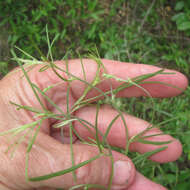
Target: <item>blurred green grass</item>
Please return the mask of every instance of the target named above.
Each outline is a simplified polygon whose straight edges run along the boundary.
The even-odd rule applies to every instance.
[[[190,1],[148,0],[141,0],[137,1],[133,0],[109,0],[95,1],[87,0],[85,2],[81,0],[59,0],[51,1],[45,0],[37,1],[21,0],[19,1],[9,0],[0,1],[0,77],[6,74],[15,64],[11,59],[11,51],[15,45],[32,55],[40,59],[43,55],[47,53],[47,44],[45,28],[48,25],[50,40],[57,36],[53,50],[54,59],[61,59],[69,51],[69,58],[76,58],[79,54],[83,56],[96,47],[99,53],[102,58],[113,59],[122,61],[149,64],[178,70],[185,74],[190,80],[190,28],[188,27],[190,22]],[[181,140],[183,147],[183,155],[177,162],[161,165],[145,161],[136,167],[142,172],[142,173],[155,181],[160,183],[172,190],[186,190],[190,188],[190,181],[188,180],[190,176],[190,116],[189,112],[190,106],[190,88],[182,95],[174,98],[166,99],[155,99],[156,119],[153,121],[156,123],[173,118],[178,117],[177,119],[169,122],[163,128],[164,131],[171,134]],[[144,98],[133,98],[131,99],[119,99],[118,102],[122,110],[149,121],[151,120],[152,114],[149,100]],[[151,165],[153,167],[146,167]]]

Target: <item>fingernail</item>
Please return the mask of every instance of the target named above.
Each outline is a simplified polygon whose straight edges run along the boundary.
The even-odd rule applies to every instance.
[[[114,186],[115,185],[124,186],[128,184],[128,181],[130,177],[132,168],[131,163],[128,161],[123,161],[119,160],[115,162],[114,165],[114,171],[113,182],[112,180]]]

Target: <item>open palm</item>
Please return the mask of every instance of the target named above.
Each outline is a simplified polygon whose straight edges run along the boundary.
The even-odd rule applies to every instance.
[[[10,101],[20,105],[29,106],[41,111],[43,106],[52,113],[59,114],[60,110],[65,114],[71,108],[82,95],[87,85],[80,80],[74,80],[68,83],[60,79],[59,75],[66,79],[69,79],[69,74],[78,78],[84,80],[88,83],[92,83],[97,73],[98,65],[94,60],[84,59],[82,67],[80,60],[71,60],[67,62],[57,60],[56,64],[69,73],[61,72],[60,69],[56,75],[53,70],[49,69],[39,72],[42,65],[35,66],[28,74],[31,81],[42,90],[54,84],[54,87],[49,89],[45,94],[60,108],[58,109],[47,101],[42,94],[38,94],[40,101],[37,99],[26,78],[22,78],[23,74],[22,71],[18,70],[9,74],[0,81],[0,132],[5,131],[28,123],[33,122],[37,119],[34,113],[23,109],[18,111],[15,106],[11,105]],[[0,157],[1,161],[0,170],[0,185],[1,189],[15,190],[34,189],[42,189],[46,190],[60,188],[68,188],[78,184],[93,184],[108,185],[112,169],[112,164],[109,157],[103,156],[76,170],[77,181],[75,182],[71,173],[50,179],[36,182],[30,182],[25,180],[25,155],[27,144],[23,143],[19,145],[12,159],[5,151],[9,145],[7,141],[6,137],[1,137],[1,146]],[[70,132],[69,125],[65,125],[63,129],[51,127],[58,125],[60,121],[53,118],[43,120],[40,130],[30,153],[29,161],[30,165],[29,170],[29,177],[41,176],[69,168],[72,166],[71,150],[70,145]],[[187,78],[176,70],[174,74],[159,74],[148,79],[148,81],[158,81],[169,85],[158,83],[140,84],[143,89],[136,86],[132,86],[121,91],[116,95],[119,97],[134,97],[147,96],[143,88],[153,97],[158,97],[162,98],[175,96],[181,93],[187,86]],[[137,172],[131,160],[126,156],[112,150],[114,161],[114,172],[112,189],[143,190],[161,190],[166,188],[152,182]],[[97,122],[97,126],[101,134],[105,134],[110,122],[116,118],[118,112],[110,106],[105,105],[100,107],[97,120],[96,121],[97,109],[96,105],[90,105],[76,110],[73,115],[84,120],[93,125]],[[157,67],[140,64],[125,63],[121,62],[102,59],[102,63],[106,71],[110,75],[115,76],[121,79],[132,78],[161,70]],[[182,149],[180,142],[168,135],[154,135],[162,133],[159,129],[153,128],[143,135],[150,136],[147,140],[160,142],[173,141],[167,144],[168,148],[150,157],[153,161],[162,163],[174,161],[181,155]],[[99,151],[97,147],[79,143],[80,139],[73,133],[72,137],[74,160],[76,164],[86,161],[97,155]],[[107,136],[108,145],[125,148],[126,144],[126,129],[120,116],[113,124]],[[140,133],[151,125],[147,122],[127,114],[123,114],[128,130],[129,139]],[[81,138],[87,140],[96,138],[94,128],[90,131],[86,128],[77,120],[73,120],[74,129]],[[161,145],[144,144],[139,142],[130,143],[129,151],[136,151],[140,153],[151,151],[163,146]],[[96,87],[104,92],[117,88],[122,82],[112,79],[103,79]],[[99,91],[93,87],[86,95],[85,98],[92,98],[99,95]],[[103,70],[100,68],[100,76],[102,76]],[[172,88],[173,84],[180,88]],[[165,70],[165,72],[171,72],[171,70]]]

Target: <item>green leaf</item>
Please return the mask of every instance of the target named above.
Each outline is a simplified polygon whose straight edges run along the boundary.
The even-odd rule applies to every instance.
[[[98,103],[96,107],[96,113],[95,124],[94,128],[95,126],[96,136],[96,142],[100,153],[102,153],[102,149],[101,144],[99,137],[98,124],[98,116],[100,108],[100,104]]]
[[[6,135],[11,133],[15,135],[25,130],[26,129],[37,125],[41,120],[37,120],[39,121],[35,121],[21,126],[14,128],[1,132],[0,131],[0,136]]]
[[[182,31],[189,30],[190,28],[190,21],[186,21],[184,22],[183,22],[179,24],[178,24],[177,28],[179,28],[177,29]]]
[[[120,116],[120,114],[117,114],[114,118],[110,123],[108,126],[106,131],[104,135],[104,142],[106,140],[111,128],[114,123]]]
[[[71,119],[68,119],[54,125],[52,126],[55,128],[59,128],[72,123],[72,122],[78,120],[75,118]]]
[[[151,141],[140,139],[138,139],[138,142],[140,142],[144,144],[148,144],[159,145],[163,145],[171,143],[173,141],[165,141],[159,142],[155,141]]]
[[[33,177],[34,178],[29,178],[29,181],[34,181],[32,182],[46,180],[50,179],[54,177],[60,176],[73,171],[93,161],[101,157],[102,156],[104,155],[102,154],[98,154],[97,156],[93,157],[90,159],[80,163],[74,166],[73,166],[70,168],[63,170],[53,173],[48,174],[43,176]]]
[[[153,155],[166,149],[168,147],[166,146],[164,147],[162,147],[152,151],[144,153],[144,154],[137,156],[132,160],[135,165],[139,163]]]
[[[183,9],[184,7],[184,1],[181,1],[177,2],[175,7],[175,11],[179,11]]]
[[[41,123],[42,123],[41,121],[35,132],[33,136],[32,136],[30,141],[27,147],[27,153],[29,153],[30,152],[35,141],[39,131],[41,127]]]
[[[186,17],[185,13],[177,13],[179,14],[175,14],[172,18],[171,20],[174,21],[181,22],[185,20],[186,18]]]

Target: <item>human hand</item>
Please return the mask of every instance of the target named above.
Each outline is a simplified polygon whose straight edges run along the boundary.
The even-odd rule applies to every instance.
[[[96,160],[76,170],[77,182],[74,182],[72,173],[67,174],[47,180],[36,182],[26,181],[25,174],[25,156],[27,144],[23,143],[18,146],[13,158],[11,160],[9,154],[5,152],[9,145],[5,136],[0,138],[1,142],[0,157],[1,161],[0,170],[0,189],[3,190],[31,190],[35,189],[40,190],[53,190],[57,188],[68,188],[78,184],[94,184],[107,185],[111,174],[111,161],[109,157],[103,156]],[[64,126],[64,143],[61,142],[60,130],[51,128],[57,121],[53,119],[43,120],[42,126],[30,154],[30,161],[29,176],[33,177],[40,176],[72,167],[69,139],[69,128]],[[10,104],[10,101],[17,104],[30,106],[40,110],[42,105],[37,100],[30,86],[25,79],[22,72],[18,71],[10,73],[0,81],[0,132],[4,131],[35,121],[34,113],[24,110],[16,110],[14,106]],[[114,176],[112,189],[143,190],[164,190],[165,188],[148,180],[136,171],[130,159],[122,154],[112,151],[114,162]],[[43,66],[39,65],[31,70],[28,74],[31,81],[37,85],[40,89],[44,89],[53,84],[58,84],[53,88],[48,90],[46,94],[65,112],[67,111],[67,92],[68,84],[60,79],[51,69],[41,72],[38,70]],[[157,75],[149,79],[149,81],[158,81],[177,86],[183,90],[160,84],[146,84],[140,85],[149,92],[151,96],[164,98],[179,95],[187,86],[187,80],[184,75],[175,71],[175,74],[171,74]],[[160,70],[156,67],[140,64],[125,63],[103,59],[102,62],[108,73],[124,79],[127,77],[131,78],[145,74],[151,73]],[[162,163],[174,161],[181,155],[182,149],[180,142],[167,135],[149,137],[149,140],[162,142],[172,140],[171,144],[167,144],[168,148],[150,157],[154,161]],[[75,162],[77,164],[96,156],[99,148],[81,144],[75,135],[73,141],[73,147]],[[113,125],[108,135],[107,139],[110,145],[125,148],[126,142],[126,135],[122,120],[118,119]],[[127,125],[129,133],[129,138],[141,132],[151,125],[147,122],[129,115],[124,114],[125,121]],[[99,111],[98,124],[98,130],[104,133],[111,120],[118,114],[113,108],[106,106],[102,106]],[[70,83],[69,104],[70,108],[82,94],[86,86],[81,81],[75,80]],[[90,122],[94,124],[96,116],[96,106],[88,106],[75,111],[74,115]],[[83,62],[86,75],[86,81],[90,83],[95,77],[97,69],[96,61],[84,59]],[[73,75],[84,79],[84,74],[79,60],[72,60],[68,62],[68,71]],[[141,89],[133,86],[118,93],[118,96],[127,97],[133,97],[146,96],[145,92]],[[135,142],[131,144],[130,150],[144,153],[162,147],[153,145]],[[114,90],[121,82],[111,79],[109,80],[103,80],[97,87],[105,92],[110,89],[110,83]],[[81,126],[79,122],[75,121],[73,123],[75,129],[82,138],[88,140],[88,137],[94,138],[94,135]],[[54,107],[45,100],[45,98],[39,95],[41,101],[47,109],[54,113],[58,112]],[[144,135],[159,134],[161,130],[153,128]],[[94,97],[99,93],[93,88],[87,95],[88,98]],[[66,64],[58,60],[56,64],[66,70]],[[67,74],[59,72],[61,75],[67,78]],[[165,70],[165,72],[171,72],[171,70]]]

